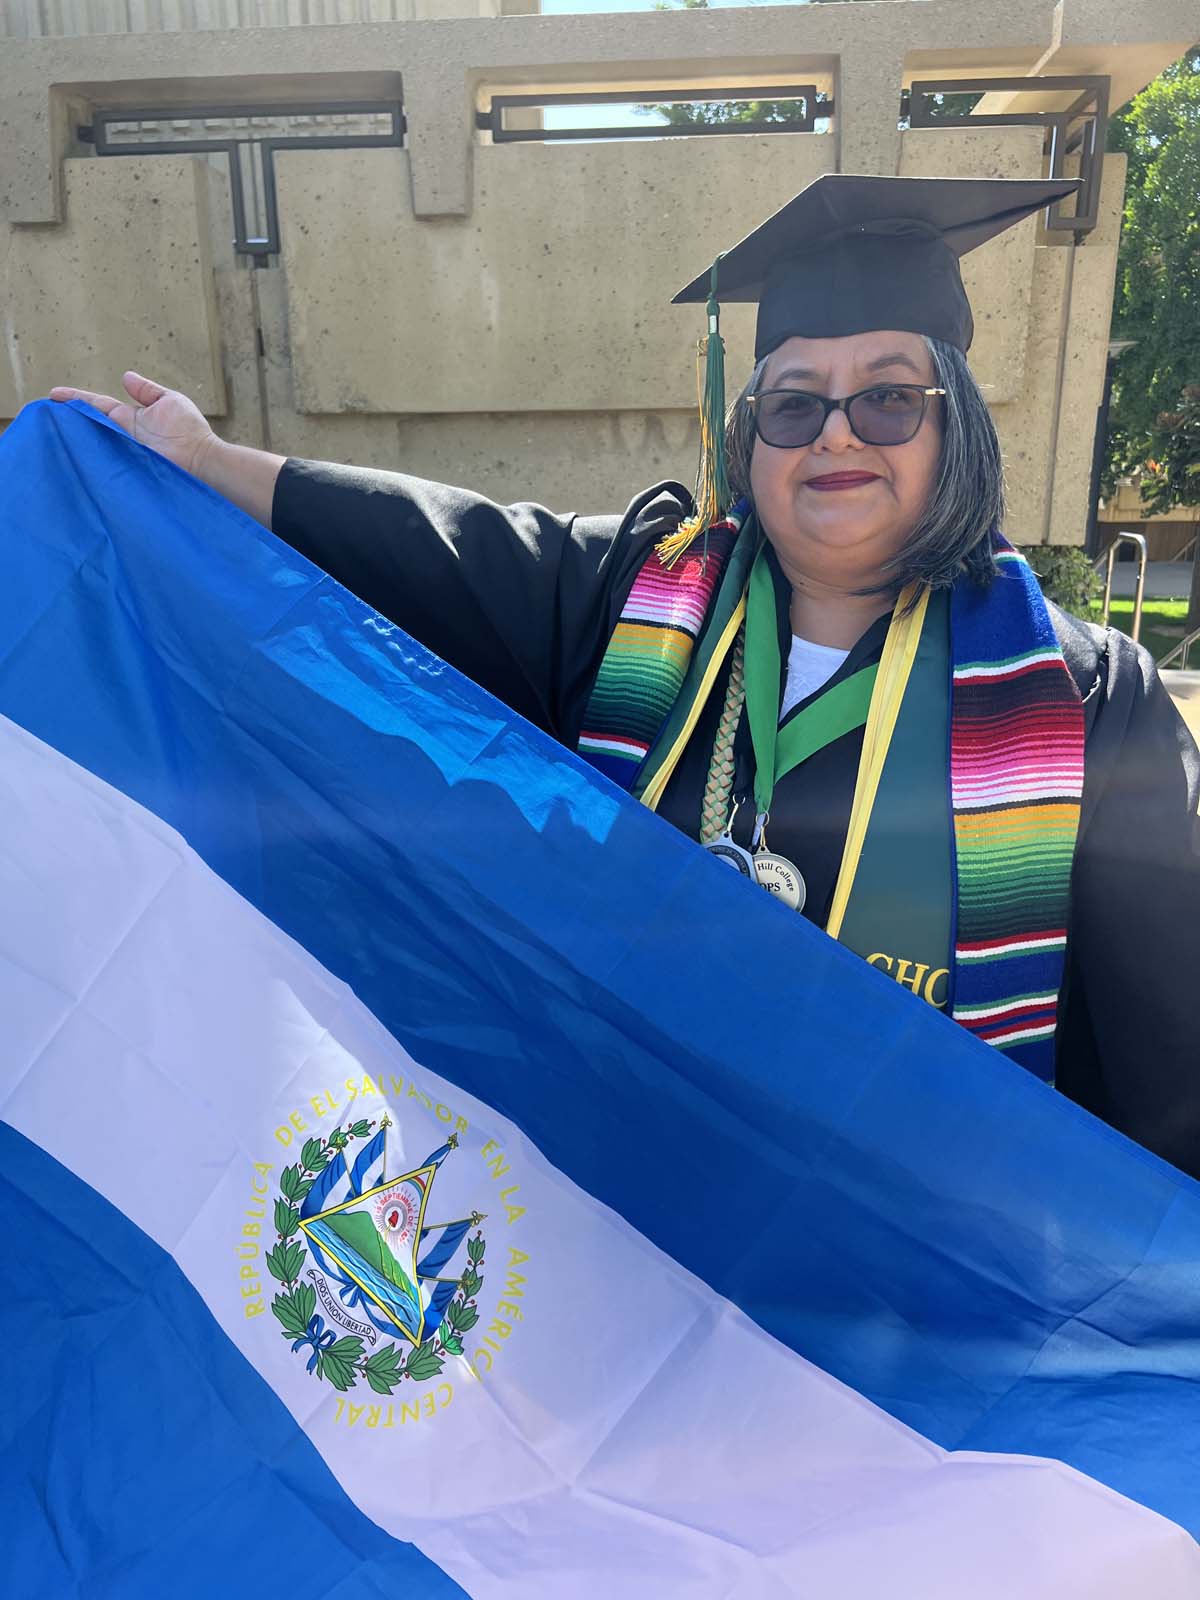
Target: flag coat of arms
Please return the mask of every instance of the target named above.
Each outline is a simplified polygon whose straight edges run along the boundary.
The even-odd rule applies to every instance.
[[[401,1595],[781,1600],[785,1597],[1189,1597],[1200,1593],[1200,1188],[1097,1122],[748,886],[208,491],[83,408],[33,406],[0,442],[0,1198],[5,1366],[0,1414],[0,1593],[140,1597],[273,1593],[324,1600]]]

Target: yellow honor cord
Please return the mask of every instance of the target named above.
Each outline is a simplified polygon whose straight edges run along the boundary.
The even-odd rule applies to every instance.
[[[732,646],[745,615],[746,604],[744,596],[738,603],[720,636],[693,699],[689,713],[658,770],[641,797],[641,803],[655,812],[666,787],[693,732],[712,689],[713,684]]]

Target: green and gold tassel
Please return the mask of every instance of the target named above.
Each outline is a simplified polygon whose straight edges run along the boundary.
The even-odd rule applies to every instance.
[[[695,500],[696,512],[656,546],[657,552],[664,566],[671,567],[699,535],[706,532],[727,515],[731,502],[725,459],[725,405],[724,344],[719,331],[719,306],[716,295],[719,256],[712,269],[709,298],[706,305],[708,332],[699,342],[697,376],[701,449]]]

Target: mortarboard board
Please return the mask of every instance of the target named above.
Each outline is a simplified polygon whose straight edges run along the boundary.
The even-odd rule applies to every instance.
[[[890,328],[926,335],[967,351],[973,337],[973,318],[961,278],[959,258],[1020,221],[1078,190],[1079,180],[920,178],[827,174],[814,181],[679,292],[671,303],[707,303],[709,336],[702,343],[705,371],[701,401],[702,456],[696,515],[660,546],[664,559],[673,560],[697,533],[724,515],[729,503],[723,456],[724,394],[723,345],[719,335],[719,304],[729,302],[758,303],[755,360],[760,360],[790,337],[837,337]]]
[[[820,177],[716,261],[716,301],[759,303],[756,361],[790,336],[833,337],[879,329],[900,329],[940,339],[967,350],[974,326],[958,266],[959,258],[1018,222],[1077,190],[1078,180],[1040,180],[879,177],[831,173]],[[704,303],[711,297],[713,277],[707,270],[678,293],[673,303]]]

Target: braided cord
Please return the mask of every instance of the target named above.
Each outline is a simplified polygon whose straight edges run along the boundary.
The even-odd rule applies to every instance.
[[[714,842],[723,834],[730,819],[732,791],[735,773],[734,742],[745,699],[744,666],[745,626],[743,622],[735,641],[726,693],[708,770],[701,811],[700,842],[706,845]]]

